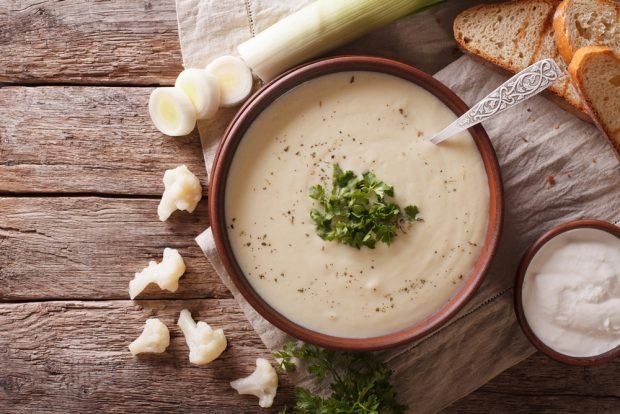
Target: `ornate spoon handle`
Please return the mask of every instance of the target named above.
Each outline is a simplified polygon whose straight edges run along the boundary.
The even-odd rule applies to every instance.
[[[488,119],[540,93],[563,75],[560,69],[552,59],[545,59],[535,63],[512,77],[476,104],[468,111],[439,133],[430,138],[431,143],[437,144],[457,133]]]

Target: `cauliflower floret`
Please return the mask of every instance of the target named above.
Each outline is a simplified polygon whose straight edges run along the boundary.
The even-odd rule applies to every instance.
[[[180,278],[184,273],[186,269],[183,259],[176,249],[165,248],[163,254],[163,260],[159,263],[151,261],[149,265],[140,272],[135,274],[134,279],[129,282],[129,290],[130,298],[133,299],[139,294],[151,283],[156,283],[162,289],[174,292],[178,289],[178,282]]]
[[[200,321],[196,324],[188,310],[182,310],[179,317],[178,324],[184,335],[190,351],[189,357],[190,363],[201,365],[209,363],[218,357],[227,348],[227,341],[222,329],[213,330],[206,322]]]
[[[163,353],[169,345],[170,341],[170,336],[168,328],[157,318],[147,319],[141,335],[129,345],[130,352],[134,355],[141,353]]]
[[[278,377],[276,371],[266,359],[262,358],[257,358],[256,363],[256,369],[250,376],[233,381],[229,384],[240,394],[247,394],[254,395],[259,398],[259,406],[264,408],[271,407],[278,388]]]
[[[202,195],[202,188],[199,180],[184,164],[179,167],[165,171],[163,179],[165,189],[158,207],[158,216],[161,221],[166,221],[175,210],[184,210],[192,213],[201,199]]]

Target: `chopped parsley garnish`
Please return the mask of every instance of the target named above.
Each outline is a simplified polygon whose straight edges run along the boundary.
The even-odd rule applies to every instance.
[[[295,371],[297,367],[294,362],[294,357],[305,362],[309,373],[320,380],[328,380],[330,384],[331,395],[324,397],[301,387],[295,389],[295,406],[288,412],[286,407],[281,413],[291,412],[295,414],[340,413],[371,414],[397,414],[404,413],[407,407],[398,403],[395,392],[390,382],[392,372],[385,364],[378,360],[371,353],[352,353],[325,349],[309,344],[297,345],[289,341],[280,352],[275,353],[275,357],[280,360],[280,368],[288,372]]]
[[[338,164],[333,164],[332,192],[328,194],[322,185],[316,185],[310,188],[310,197],[319,202],[320,208],[313,208],[310,213],[311,218],[315,224],[317,233],[323,240],[336,241],[359,249],[363,246],[374,249],[377,242],[383,242],[389,245],[395,240],[399,230],[403,232],[403,223],[415,221],[419,211],[417,207],[413,205],[406,206],[403,210],[388,198],[394,196],[394,187],[378,179],[372,172],[365,172],[360,179],[352,170],[343,171]]]

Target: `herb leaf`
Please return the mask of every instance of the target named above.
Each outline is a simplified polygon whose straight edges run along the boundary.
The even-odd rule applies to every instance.
[[[305,361],[308,367],[308,372],[319,379],[328,379],[330,383],[331,394],[327,397],[322,397],[304,388],[298,387],[295,391],[296,401],[295,405],[290,412],[296,414],[329,414],[333,413],[378,414],[397,414],[404,413],[407,407],[398,403],[396,398],[396,394],[390,382],[391,370],[371,354],[353,353],[323,349],[314,345],[304,344],[297,346],[292,343],[287,343],[281,351],[274,355],[281,360],[281,367],[289,372],[290,365],[294,366],[294,358]],[[282,412],[288,412],[285,408]]]
[[[417,206],[411,205],[405,207],[403,212],[397,204],[386,199],[394,196],[394,187],[378,179],[373,172],[365,172],[360,179],[352,170],[343,171],[338,164],[333,164],[332,191],[328,194],[323,185],[316,185],[310,188],[309,196],[318,202],[320,208],[313,208],[310,212],[310,216],[315,225],[317,234],[324,240],[339,242],[359,249],[363,246],[374,249],[378,241],[389,245],[395,240],[402,223],[415,221],[419,211]]]
[[[411,220],[411,221],[416,219],[417,215],[418,213],[419,215],[419,208],[418,210],[417,206],[410,206],[412,205],[405,207],[404,211],[408,219]]]

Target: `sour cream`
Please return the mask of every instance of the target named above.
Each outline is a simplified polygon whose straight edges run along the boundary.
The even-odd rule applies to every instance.
[[[372,337],[406,328],[428,317],[449,300],[465,281],[481,253],[488,222],[489,208],[488,182],[483,163],[472,137],[466,131],[437,147],[425,139],[457,118],[441,101],[421,87],[397,77],[373,72],[347,72],[319,77],[300,85],[279,98],[261,113],[247,132],[236,152],[227,181],[225,211],[228,235],[237,261],[255,291],[276,310],[294,322],[312,330],[341,337],[356,338]],[[330,189],[333,163],[360,174],[371,170],[380,179],[394,186],[395,200],[400,206],[418,205],[422,221],[416,222],[390,246],[381,243],[373,250],[364,247],[360,249],[322,240],[316,233],[310,214],[314,202],[309,196],[310,187],[319,183]]]
[[[553,238],[540,249],[530,263],[523,282],[522,295],[523,310],[528,324],[533,332],[544,344],[560,353],[575,357],[586,357],[600,355],[620,345],[620,238],[605,231],[591,228],[581,228],[564,232]]]

